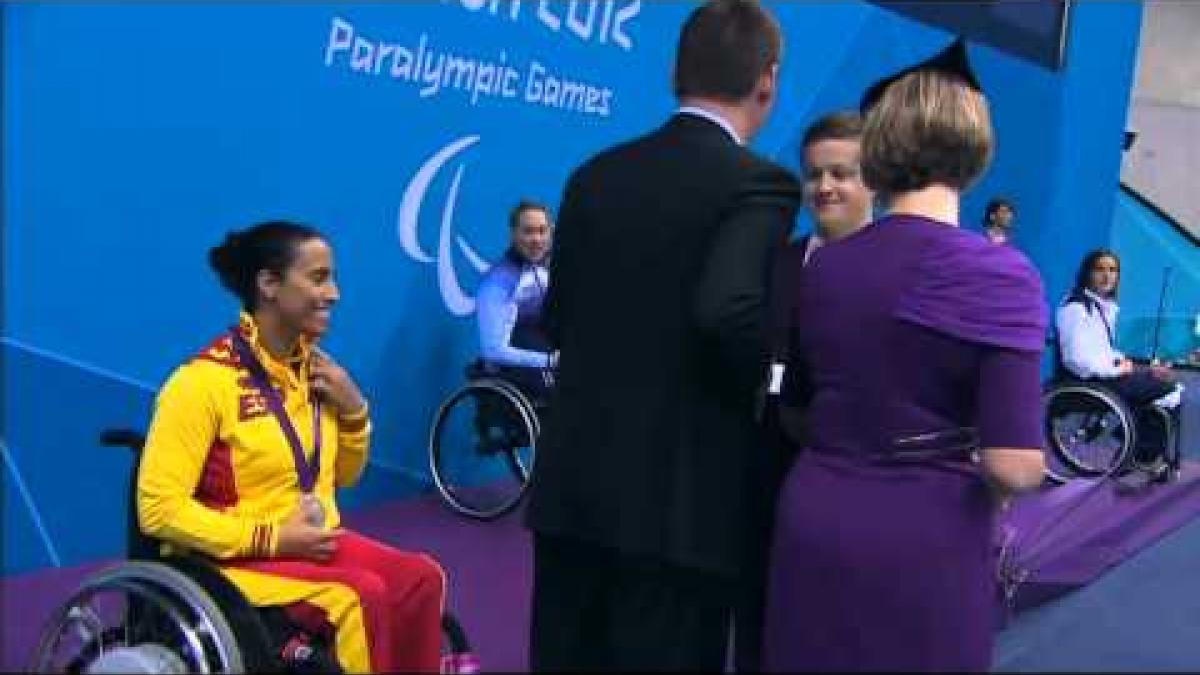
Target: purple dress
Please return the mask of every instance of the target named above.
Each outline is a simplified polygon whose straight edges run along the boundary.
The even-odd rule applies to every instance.
[[[809,444],[789,469],[778,503],[768,586],[763,665],[768,671],[925,670],[985,671],[991,664],[995,583],[990,548],[995,507],[975,464],[945,455],[918,461],[894,462],[898,439],[951,429],[976,429],[982,447],[1042,447],[1039,369],[1047,319],[1038,273],[1017,249],[992,245],[979,235],[917,216],[889,216],[843,240],[823,246],[788,282],[791,372],[810,372]]]

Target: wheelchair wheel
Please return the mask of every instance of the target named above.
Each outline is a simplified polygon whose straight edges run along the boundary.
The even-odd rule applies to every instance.
[[[53,616],[41,636],[30,671],[41,673],[233,673],[247,670],[239,642],[221,608],[211,595],[185,574],[163,563],[137,561],[123,563],[101,571],[87,580]]]
[[[1066,484],[1072,477],[1069,472],[1057,466],[1060,462],[1050,460],[1055,455],[1052,453],[1047,457],[1046,466],[1043,483],[1048,486],[1058,486]]]
[[[1125,469],[1137,440],[1134,418],[1128,407],[1115,393],[1095,385],[1070,383],[1051,387],[1043,396],[1047,442],[1054,458],[1072,474],[1091,477],[1108,475]]]
[[[1052,486],[1057,486],[1065,484],[1070,480],[1078,475],[1075,470],[1062,459],[1060,453],[1055,451],[1045,452],[1045,461],[1046,467],[1044,480],[1044,484]]]
[[[1181,412],[1179,408],[1167,410],[1155,408],[1162,416],[1167,430],[1164,457],[1169,468],[1168,479],[1173,480],[1178,479],[1181,474],[1182,455],[1180,431],[1181,421]]]
[[[1148,437],[1161,439],[1162,448],[1152,448],[1148,456],[1140,456],[1136,451],[1133,455],[1133,463],[1137,469],[1156,476],[1158,480],[1165,482],[1178,477],[1181,459],[1178,438],[1178,423],[1174,412],[1153,405],[1149,405],[1141,410],[1138,419],[1142,429],[1140,436],[1144,442]]]
[[[453,394],[438,410],[431,431],[428,448],[431,472],[437,489],[447,505],[460,514],[480,520],[491,520],[507,513],[516,507],[524,493],[531,474],[540,427],[534,407],[516,387],[500,379],[485,378],[469,382]]]

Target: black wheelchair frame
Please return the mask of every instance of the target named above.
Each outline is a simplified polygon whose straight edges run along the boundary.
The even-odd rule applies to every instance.
[[[1133,471],[1149,472],[1155,480],[1164,482],[1178,478],[1181,468],[1178,409],[1169,411],[1150,404],[1133,409],[1116,393],[1101,383],[1064,377],[1048,382],[1043,391],[1046,442],[1050,450],[1063,465],[1063,472],[1051,470],[1048,474],[1049,481],[1060,483],[1075,476],[1092,477],[1127,474]],[[1161,426],[1164,445],[1148,462],[1138,456],[1139,428],[1147,423]],[[1085,455],[1093,442],[1102,437],[1111,438],[1110,448],[1096,457]],[[1068,415],[1076,415],[1077,419],[1066,421]]]
[[[136,478],[145,437],[136,431],[115,428],[102,433],[101,445],[127,447],[134,455],[127,497],[127,560],[93,574],[53,616],[43,631],[30,672],[126,672],[155,663],[161,668],[139,672],[253,672],[326,673],[342,672],[326,636],[314,634],[291,622],[281,607],[254,607],[214,563],[197,554],[162,555],[161,542],[140,532],[136,509]],[[97,594],[107,591],[120,592],[128,597],[120,627],[107,628],[87,605]],[[56,666],[52,661],[66,629],[89,630],[92,637],[69,662]],[[470,644],[459,622],[448,613],[443,616],[442,627],[449,653],[458,655],[470,653]],[[162,637],[175,632],[175,638],[164,643]],[[174,630],[163,622],[173,622]]]
[[[428,443],[428,458],[432,478],[442,500],[454,512],[476,520],[492,520],[513,511],[521,502],[530,481],[541,429],[541,418],[546,408],[531,399],[519,385],[505,378],[501,370],[488,367],[479,359],[466,366],[464,373],[466,382],[448,396],[435,413],[431,426]],[[457,464],[470,465],[476,462],[480,465],[496,461],[504,463],[506,475],[492,480],[494,499],[486,499],[480,494],[479,487],[470,483],[477,467],[460,478],[455,470]],[[452,421],[459,407],[474,407],[470,427],[473,437],[466,447],[457,446],[449,439],[453,436]]]

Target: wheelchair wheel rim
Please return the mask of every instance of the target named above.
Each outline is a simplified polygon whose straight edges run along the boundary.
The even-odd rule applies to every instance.
[[[1048,393],[1045,400],[1047,441],[1054,456],[1071,473],[1086,476],[1102,476],[1122,470],[1136,441],[1136,433],[1126,407],[1118,398],[1099,388],[1073,386],[1056,389]]]
[[[1139,424],[1153,426],[1157,436],[1161,439],[1162,447],[1152,448],[1152,455],[1148,457],[1140,457],[1137,452],[1131,454],[1131,461],[1139,470],[1148,471],[1156,470],[1161,460],[1170,471],[1177,469],[1180,461],[1177,431],[1173,417],[1171,412],[1153,405],[1147,407],[1139,418]],[[1139,433],[1139,438],[1146,439],[1145,431]]]
[[[443,501],[461,515],[483,520],[496,518],[514,509],[523,497],[532,470],[538,432],[536,417],[527,399],[507,383],[493,380],[479,380],[467,384],[450,397],[438,410],[430,433],[429,454],[431,474]]]
[[[101,654],[111,646],[133,647],[139,644],[169,643],[172,648],[184,648],[188,653],[180,656],[192,672],[244,672],[244,666],[235,636],[215,602],[196,584],[181,573],[159,563],[137,561],[122,563],[101,571],[86,581],[52,617],[43,631],[31,668],[32,672],[62,672],[67,669],[56,661],[68,630],[74,628],[82,644],[71,652],[67,665],[77,662],[86,651],[93,650]],[[157,628],[135,627],[130,618],[135,606],[141,611],[152,606],[158,613],[157,619],[174,621],[175,635],[154,632]],[[92,623],[87,633],[78,633],[80,620]],[[119,636],[119,644],[105,644],[106,638]],[[119,626],[104,626],[111,619],[121,622]],[[122,595],[121,601],[111,596]],[[81,670],[87,665],[78,663]]]
[[[1045,473],[1047,481],[1052,484],[1059,485],[1064,484],[1078,474],[1076,469],[1062,459],[1060,451],[1052,451],[1045,453],[1045,459],[1046,469]]]

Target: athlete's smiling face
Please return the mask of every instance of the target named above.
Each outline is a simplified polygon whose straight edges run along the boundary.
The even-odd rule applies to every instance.
[[[515,224],[512,228],[512,244],[520,255],[530,262],[540,262],[546,255],[550,249],[551,237],[551,226],[548,213],[541,208],[530,208],[521,211]]]
[[[323,335],[329,327],[332,307],[341,297],[335,279],[335,273],[331,248],[322,238],[314,237],[294,244],[292,261],[279,276],[264,270],[260,287],[271,308],[277,313],[281,323],[296,331],[316,337]]]

